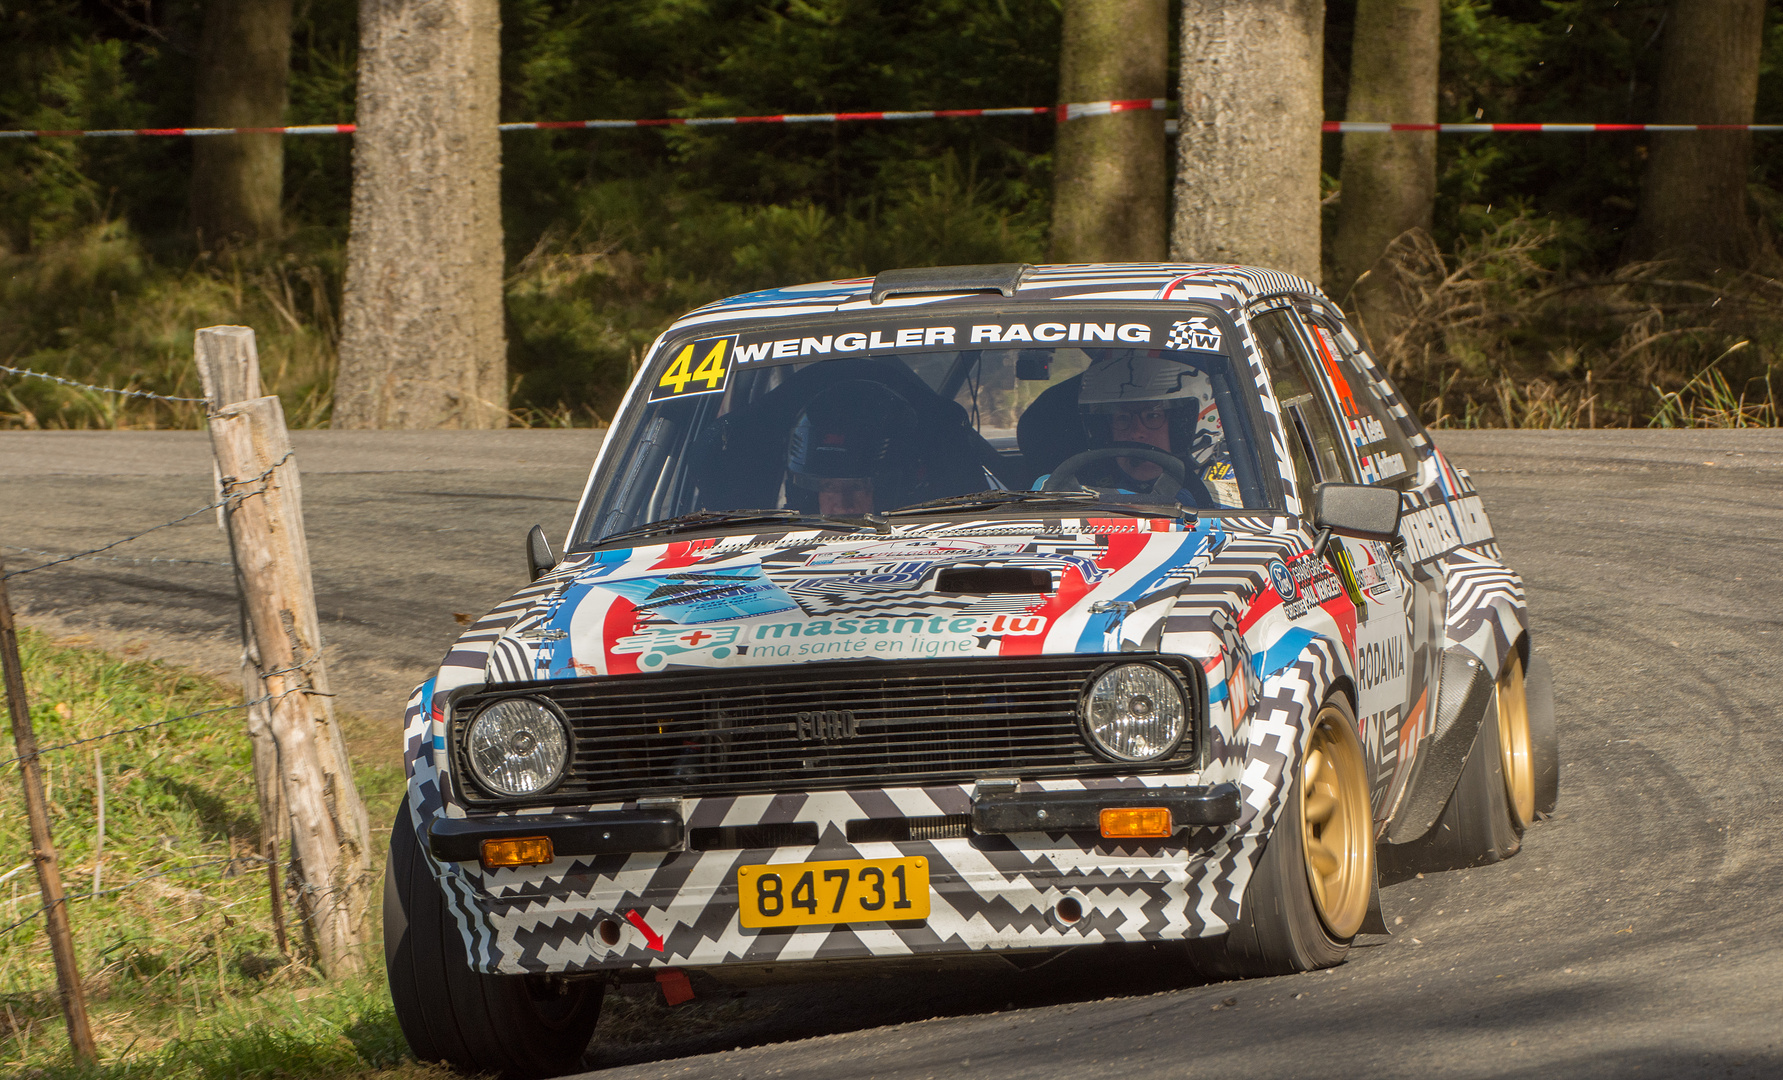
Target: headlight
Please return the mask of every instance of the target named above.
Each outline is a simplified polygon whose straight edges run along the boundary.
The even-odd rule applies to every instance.
[[[1081,707],[1086,737],[1099,752],[1122,762],[1146,762],[1164,759],[1177,749],[1187,728],[1187,709],[1178,683],[1162,669],[1149,664],[1131,663],[1109,668],[1091,683]]]
[[[522,698],[498,701],[482,709],[470,723],[465,738],[470,768],[477,782],[494,794],[511,797],[529,795],[551,788],[563,774],[569,760],[569,737],[563,721],[555,711],[540,701]]]

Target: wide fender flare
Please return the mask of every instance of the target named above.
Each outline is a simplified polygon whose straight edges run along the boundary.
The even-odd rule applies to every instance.
[[[1240,777],[1241,812],[1238,820],[1224,828],[1208,856],[1191,871],[1190,891],[1195,908],[1212,934],[1236,924],[1242,898],[1267,840],[1279,817],[1285,792],[1306,751],[1311,729],[1321,707],[1333,692],[1346,692],[1351,683],[1342,642],[1297,627],[1252,658],[1253,672],[1262,689],[1242,725],[1241,741],[1246,750]]]
[[[497,971],[503,952],[474,899],[478,887],[458,864],[440,862],[430,851],[429,826],[438,818],[463,814],[445,798],[446,785],[444,712],[440,702],[437,677],[418,686],[409,699],[404,718],[404,757],[408,818],[394,825],[414,829],[421,859],[435,877],[445,896],[448,917],[459,931],[473,966],[480,971]]]
[[[411,822],[425,841],[425,825],[445,812],[442,761],[444,754],[444,719],[441,711],[435,708],[437,679],[430,679],[414,689],[405,708],[403,728],[403,758]]]
[[[1409,843],[1428,833],[1442,813],[1464,769],[1483,724],[1497,713],[1497,680],[1514,651],[1527,664],[1529,648],[1526,632],[1509,642],[1489,660],[1462,646],[1450,646],[1442,656],[1432,728],[1422,741],[1403,795],[1383,838],[1393,844]]]
[[[1528,631],[1528,614],[1521,577],[1506,565],[1483,554],[1459,548],[1444,558],[1443,573],[1446,579],[1446,612],[1445,625],[1446,651],[1459,650],[1477,659],[1495,680],[1514,646],[1524,648],[1523,661],[1528,662],[1526,642]]]

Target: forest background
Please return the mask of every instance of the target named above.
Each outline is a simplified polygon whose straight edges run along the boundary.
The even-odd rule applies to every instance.
[[[502,136],[506,321],[513,424],[604,423],[648,343],[678,313],[729,293],[902,266],[1046,259],[1055,125],[1043,117],[871,124],[508,133]],[[1379,272],[1396,280],[1403,318],[1375,342],[1427,423],[1465,426],[1776,425],[1773,373],[1783,357],[1783,287],[1775,237],[1783,227],[1783,135],[1755,135],[1748,204],[1760,252],[1752,266],[1682,267],[1624,260],[1623,239],[1634,220],[1647,144],[1643,135],[1492,135],[1439,137],[1437,210],[1429,244],[1402,246]],[[327,424],[336,365],[351,183],[351,136],[287,137],[282,236],[255,244],[202,245],[189,216],[192,138],[12,139],[0,142],[0,364],[179,396],[200,396],[190,351],[195,326],[241,322],[259,331],[263,370],[295,426]],[[501,119],[578,119],[1031,105],[1057,101],[1061,16],[1054,0],[502,0]],[[1651,121],[1666,4],[1661,0],[1443,0],[1440,120],[1621,122]],[[0,0],[0,127],[47,130],[190,125],[203,6],[197,0]],[[288,124],[352,121],[358,34],[354,0],[298,0],[293,21]],[[198,407],[138,402],[0,374],[0,427],[195,427]],[[1344,118],[1355,0],[1328,0],[1325,42],[1325,117]],[[1767,5],[1756,119],[1783,120],[1783,5]],[[1326,244],[1330,252],[1342,136],[1325,136]]]

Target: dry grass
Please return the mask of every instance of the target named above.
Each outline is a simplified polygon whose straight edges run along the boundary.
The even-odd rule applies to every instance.
[[[1631,264],[1606,277],[1563,276],[1550,268],[1558,241],[1552,228],[1522,216],[1504,220],[1448,254],[1417,230],[1399,237],[1372,273],[1368,330],[1390,373],[1426,423],[1436,426],[1491,427],[1776,426],[1778,419],[1770,375],[1783,357],[1783,284],[1760,271],[1713,271],[1699,280],[1686,276],[1686,268],[1664,263]]]
[[[1364,282],[1368,332],[1402,390],[1432,426],[1495,427],[1775,426],[1778,422],[1771,372],[1783,358],[1783,283],[1759,270],[1698,273],[1663,263],[1632,264],[1600,278],[1558,272],[1564,239],[1546,222],[1504,213],[1450,253],[1416,230],[1399,238]],[[932,260],[923,250],[946,251],[952,261],[1026,256],[1031,240],[951,188],[912,196],[880,221],[832,219],[811,208],[704,207],[681,225],[665,235],[635,235],[612,223],[639,221],[636,193],[601,188],[577,230],[551,229],[511,271],[506,286],[516,364],[510,424],[529,427],[599,426],[661,324],[682,310],[741,288]],[[154,258],[123,225],[107,221],[25,255],[0,253],[0,361],[105,386],[192,397],[200,393],[191,357],[193,328],[227,322],[256,327],[265,386],[281,395],[292,426],[323,426],[328,420],[337,350],[340,248],[295,237],[280,248],[243,249],[175,268]],[[0,376],[0,428],[142,428],[199,426],[198,406],[141,402],[16,376]],[[905,222],[891,232],[929,247],[882,252],[879,237],[901,215],[945,221],[966,240],[924,233]],[[712,262],[714,245],[730,257]]]
[[[205,325],[238,324],[256,328],[263,387],[281,396],[288,421],[295,427],[321,426],[328,420],[337,355],[340,252],[332,247],[306,248],[301,237],[282,248],[241,248],[174,267],[154,257],[121,221],[95,224],[27,254],[0,253],[0,363],[108,388],[142,390],[175,397],[203,396],[192,357],[194,329]],[[29,429],[107,428],[118,429],[194,428],[203,420],[199,405],[153,402],[66,387],[43,380],[0,375],[0,428]]]

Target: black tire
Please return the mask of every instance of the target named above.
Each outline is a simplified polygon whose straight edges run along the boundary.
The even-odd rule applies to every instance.
[[[415,1056],[425,1062],[441,1061],[463,1074],[493,1073],[510,1080],[535,1080],[577,1071],[595,1031],[605,987],[598,981],[571,981],[531,976],[486,975],[471,970],[461,936],[447,914],[444,896],[421,852],[406,800],[397,813],[386,872],[383,911],[388,979],[397,1020]]]
[[[1535,782],[1536,810],[1543,814],[1552,814],[1558,803],[1560,767],[1560,747],[1555,715],[1551,669],[1544,656],[1536,656],[1531,659],[1526,676],[1526,684],[1531,742],[1531,755]]]
[[[1499,862],[1516,854],[1520,847],[1520,834],[1506,793],[1495,701],[1489,705],[1460,776],[1440,818],[1425,836],[1397,847],[1389,857],[1394,866],[1409,872],[1457,869]]]
[[[1335,966],[1346,958],[1355,929],[1344,935],[1334,934],[1322,916],[1310,882],[1304,835],[1304,771],[1298,770],[1244,897],[1239,921],[1227,935],[1190,941],[1190,957],[1198,972],[1211,977],[1253,977],[1285,974]],[[1369,783],[1352,710],[1342,698],[1333,698],[1320,711],[1320,723],[1330,718],[1341,727],[1355,754],[1353,768],[1361,769],[1359,798],[1362,802],[1363,845],[1358,854],[1365,855],[1365,865],[1357,868],[1364,885],[1362,897],[1365,906],[1374,885],[1375,870],[1371,815],[1368,811]]]

